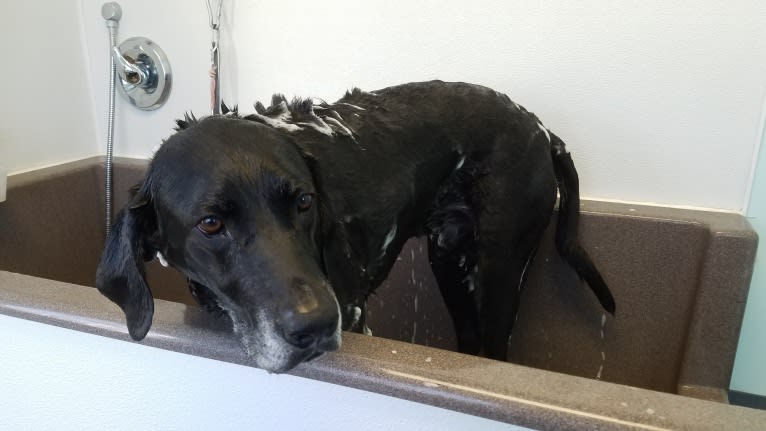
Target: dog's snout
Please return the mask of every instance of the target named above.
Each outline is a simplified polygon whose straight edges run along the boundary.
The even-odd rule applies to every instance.
[[[302,280],[297,278],[293,280],[295,300],[296,302],[295,307],[298,314],[305,314],[314,312],[320,304],[312,288]]]
[[[306,349],[314,346],[318,344],[323,340],[331,336],[335,333],[338,322],[337,315],[330,314],[315,316],[311,319],[300,318],[292,320],[291,324],[285,328],[285,340],[292,345],[300,349]]]
[[[286,340],[292,345],[298,348],[303,349],[309,348],[315,344],[316,338],[314,334],[309,332],[294,332],[292,333],[286,334]]]
[[[339,320],[338,310],[333,296],[322,287],[318,288],[314,287],[302,279],[296,277],[293,281],[293,304],[284,312],[281,320],[284,337],[287,342],[300,349],[306,349],[319,345],[325,340],[333,336],[336,332]],[[323,286],[323,283],[316,283]]]

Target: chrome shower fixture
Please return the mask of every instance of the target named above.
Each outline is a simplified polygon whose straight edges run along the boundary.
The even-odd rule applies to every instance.
[[[171,69],[167,57],[162,49],[150,39],[143,37],[133,37],[124,41],[118,46],[112,48],[112,58],[117,65],[116,73],[119,79],[121,94],[140,110],[155,110],[164,104],[170,93],[172,81]]]
[[[124,40],[118,47],[114,38],[111,48],[111,57],[116,67],[115,71],[120,84],[118,87],[122,95],[136,107],[143,110],[154,110],[163,105],[169,96],[172,85],[172,75],[170,65],[166,55],[162,49],[150,39],[143,37],[135,37]],[[116,28],[122,15],[122,10],[118,3],[110,2],[102,5],[102,16],[110,30]]]

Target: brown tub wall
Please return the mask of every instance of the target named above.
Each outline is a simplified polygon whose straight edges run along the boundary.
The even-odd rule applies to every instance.
[[[728,400],[725,389],[729,388],[743,316],[753,269],[758,237],[743,217],[741,220],[731,219],[711,220],[710,231],[710,241],[702,268],[694,309],[682,363],[677,393],[714,400]]]
[[[22,174],[9,176],[6,202],[0,202],[0,269],[73,283],[92,286],[95,282],[95,271],[90,270],[98,261],[102,247],[105,228],[102,191],[104,186],[97,187],[97,169],[100,158],[91,158]]]
[[[589,289],[559,257],[553,246],[554,222],[546,232],[529,274],[528,284],[523,294],[519,316],[510,342],[509,357],[512,362],[528,366],[667,392],[676,393],[687,335],[708,236],[707,228],[701,224],[610,214],[584,213],[581,223],[582,240],[611,287],[618,305],[616,319],[604,312]],[[370,300],[369,323],[375,335],[454,350],[455,342],[449,319],[428,266],[423,240],[411,240],[405,248],[389,279]]]
[[[673,393],[684,390],[685,386],[712,387],[719,391],[728,387],[755,247],[754,233],[742,216],[585,201],[581,221],[581,239],[609,283],[618,304],[616,319],[604,314],[588,288],[581,283],[571,269],[560,260],[553,247],[553,228],[548,229],[530,273],[510,349],[510,361],[538,368]],[[0,269],[92,286],[103,239],[103,166],[99,157],[42,171],[10,177],[7,202],[0,204]],[[369,302],[369,322],[374,335],[454,350],[453,328],[431,273],[423,239],[413,239],[406,245],[389,278]],[[155,260],[147,265],[148,281],[156,298],[193,304],[182,277],[172,269],[161,268]],[[116,213],[128,201],[128,190],[142,179],[147,161],[117,158],[115,162],[114,207]],[[78,245],[74,254],[67,244]],[[47,185],[35,183],[40,179],[47,179]]]

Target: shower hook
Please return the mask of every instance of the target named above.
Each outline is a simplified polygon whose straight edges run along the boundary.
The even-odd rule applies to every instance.
[[[209,18],[209,24],[212,32],[211,39],[211,67],[209,73],[211,79],[210,84],[210,98],[211,112],[214,114],[220,114],[221,97],[220,96],[220,78],[219,73],[220,53],[219,49],[220,33],[220,22],[222,6],[222,0],[215,2],[211,2],[211,0],[206,0]],[[212,3],[217,3],[215,8]]]
[[[210,0],[206,0],[207,7],[209,16],[210,24],[211,29],[215,30],[219,29],[220,25],[220,21],[222,6],[222,0],[217,0],[217,7],[214,11]]]

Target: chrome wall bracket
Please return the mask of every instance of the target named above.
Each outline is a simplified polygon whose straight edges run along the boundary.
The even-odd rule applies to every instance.
[[[112,57],[116,64],[117,77],[120,83],[119,87],[121,94],[135,106],[143,110],[154,110],[163,105],[169,96],[172,84],[172,73],[167,57],[160,47],[148,38],[142,37],[134,37],[123,41],[119,46],[112,48]]]

